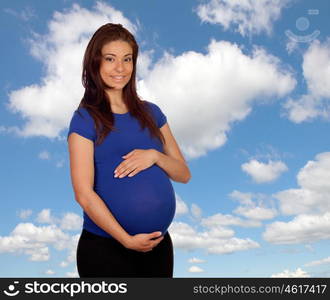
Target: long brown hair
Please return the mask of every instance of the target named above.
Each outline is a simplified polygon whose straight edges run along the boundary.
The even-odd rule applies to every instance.
[[[148,104],[140,99],[136,90],[136,65],[138,54],[138,45],[133,35],[120,24],[107,23],[99,28],[94,34],[88,44],[84,56],[83,63],[82,82],[85,89],[84,95],[78,107],[83,107],[87,109],[95,121],[97,135],[96,144],[101,144],[105,138],[111,131],[115,129],[114,118],[111,108],[110,100],[105,91],[108,87],[101,78],[99,70],[102,57],[101,49],[107,43],[113,41],[121,40],[129,43],[133,51],[133,69],[130,80],[123,89],[123,100],[127,107],[131,115],[137,119],[142,129],[148,128],[152,137],[159,138],[162,143],[164,143],[164,138],[152,116],[150,108]]]

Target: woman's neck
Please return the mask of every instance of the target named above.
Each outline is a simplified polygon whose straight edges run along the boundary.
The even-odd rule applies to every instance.
[[[122,106],[124,104],[123,97],[122,88],[121,90],[109,89],[110,90],[106,90],[106,92],[109,98],[110,102],[111,105],[120,106]]]
[[[122,90],[121,90],[109,89],[111,90],[106,90],[106,92],[109,98],[111,109],[114,112],[122,113],[127,111],[127,109],[126,105],[123,100],[123,95]]]

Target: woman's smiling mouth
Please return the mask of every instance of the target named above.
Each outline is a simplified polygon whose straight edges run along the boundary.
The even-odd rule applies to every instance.
[[[124,76],[120,75],[122,76],[110,76],[113,80],[117,81],[121,81],[126,77]]]

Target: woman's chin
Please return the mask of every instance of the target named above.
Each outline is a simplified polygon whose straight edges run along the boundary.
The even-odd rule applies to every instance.
[[[113,82],[107,82],[106,85],[112,89],[122,89],[126,86],[128,82],[115,82],[111,81]]]
[[[109,91],[110,90],[116,90],[118,91],[123,89],[126,85],[125,83],[125,85],[123,84],[121,85],[118,84],[114,85],[107,85]]]

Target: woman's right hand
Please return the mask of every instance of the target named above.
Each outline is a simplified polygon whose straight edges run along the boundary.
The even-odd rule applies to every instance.
[[[150,251],[155,247],[162,241],[164,237],[163,237],[161,232],[157,231],[149,234],[138,234],[131,236],[130,237],[126,242],[124,246],[129,249],[130,249],[142,252],[146,252]]]

